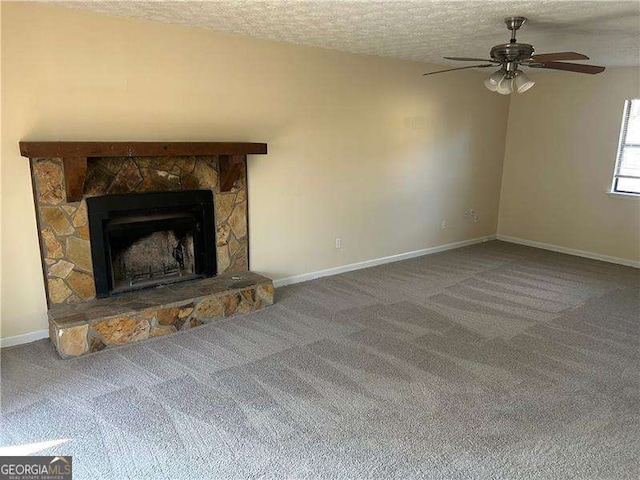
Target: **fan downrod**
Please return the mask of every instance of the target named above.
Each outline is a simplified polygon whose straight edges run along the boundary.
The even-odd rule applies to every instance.
[[[517,43],[516,38],[516,33],[519,28],[526,22],[526,18],[521,16],[513,16],[505,18],[505,23],[507,27],[511,32],[511,36],[510,43]]]

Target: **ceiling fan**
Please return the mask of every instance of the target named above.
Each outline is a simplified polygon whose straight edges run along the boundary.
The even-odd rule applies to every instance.
[[[509,43],[494,46],[490,52],[491,59],[484,59],[461,57],[443,57],[449,60],[483,62],[483,64],[454,68],[423,74],[428,75],[473,68],[501,67],[484,81],[484,85],[490,90],[507,96],[513,92],[522,93],[534,86],[535,82],[528,77],[519,67],[526,67],[559,70],[590,74],[596,74],[604,71],[605,67],[582,64],[562,62],[565,60],[589,60],[587,56],[573,52],[563,52],[534,55],[534,46],[516,41],[516,32],[526,21],[526,17],[515,16],[505,18],[505,22],[511,33],[511,38]]]

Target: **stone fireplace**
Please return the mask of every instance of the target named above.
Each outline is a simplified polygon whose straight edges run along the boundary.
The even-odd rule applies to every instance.
[[[273,289],[270,279],[249,272],[246,154],[266,154],[266,144],[236,143],[193,143],[21,142],[21,153],[30,159],[50,325],[50,337],[62,357],[74,356],[157,335],[171,333],[224,317],[261,308],[273,302]]]

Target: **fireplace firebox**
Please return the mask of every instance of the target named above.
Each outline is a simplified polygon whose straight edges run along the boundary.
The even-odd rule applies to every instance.
[[[215,230],[213,195],[211,190],[186,190],[188,191],[101,196],[86,198],[94,277],[97,297],[106,297],[129,291],[216,275]]]

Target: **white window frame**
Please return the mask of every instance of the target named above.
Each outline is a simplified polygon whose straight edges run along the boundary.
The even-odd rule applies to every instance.
[[[640,145],[626,143],[626,136],[629,118],[632,102],[640,102],[640,99],[633,98],[625,100],[621,125],[619,140],[613,177],[610,194],[616,195],[636,197],[640,197],[640,192],[633,192],[617,190],[617,182],[618,178],[639,178],[637,177],[630,177],[618,175],[618,173],[622,159],[624,148],[628,146],[640,147]]]

